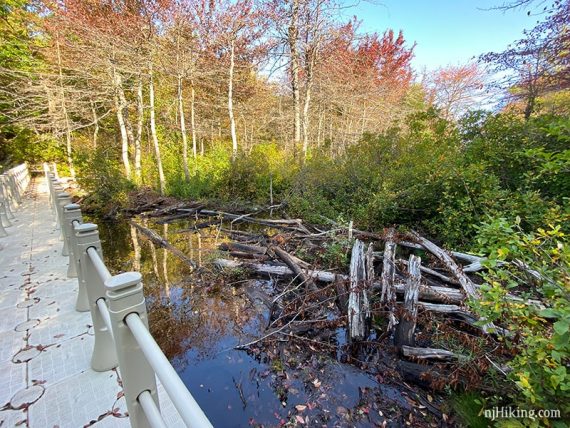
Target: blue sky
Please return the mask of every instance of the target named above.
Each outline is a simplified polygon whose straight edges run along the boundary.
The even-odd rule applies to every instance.
[[[502,4],[504,0],[376,0],[375,3],[363,1],[355,7],[345,11],[345,15],[355,14],[362,22],[361,30],[367,32],[375,31],[381,33],[388,28],[392,28],[396,31],[403,29],[405,38],[410,42],[417,42],[413,64],[418,71],[424,68],[428,70],[451,64],[465,63],[472,57],[490,51],[500,51],[506,48],[509,43],[521,38],[523,29],[531,29],[536,23],[537,17],[527,16],[527,10],[517,10],[504,12],[496,10],[483,10]]]

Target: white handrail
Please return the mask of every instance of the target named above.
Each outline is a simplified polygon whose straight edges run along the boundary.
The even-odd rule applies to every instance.
[[[111,320],[111,319],[108,307],[105,301],[105,299],[101,298],[99,299],[98,299],[96,303],[104,322],[111,335],[112,337],[113,335],[112,327]]]
[[[103,282],[112,277],[104,262],[99,255],[95,248],[92,247],[87,249],[87,253],[100,277]]]
[[[91,310],[95,339],[91,367],[97,371],[105,371],[120,365],[123,387],[131,421],[133,427],[166,427],[160,412],[157,393],[156,376],[161,381],[169,397],[186,425],[192,428],[213,427],[210,422],[188,390],[148,330],[146,323],[147,318],[140,273],[133,272],[112,276],[103,260],[97,225],[82,222],[80,207],[71,203],[70,195],[61,192],[58,182],[49,171],[49,167],[45,166],[48,189],[64,242],[64,253],[70,256],[69,276],[77,274],[79,285],[77,310]],[[80,304],[82,294],[85,298],[85,305]]]
[[[23,195],[30,181],[30,173],[27,164],[23,163],[12,168],[0,174],[0,237],[7,236],[8,232],[4,229],[13,225],[9,220],[14,218],[15,208],[21,204]]]
[[[149,391],[145,390],[139,395],[138,400],[142,407],[146,417],[152,428],[166,428],[166,424],[165,424],[161,414],[152,397]]]
[[[212,425],[186,387],[146,327],[137,313],[130,313],[125,319],[125,323],[127,324],[151,367],[153,368],[183,420],[188,427],[212,427]]]

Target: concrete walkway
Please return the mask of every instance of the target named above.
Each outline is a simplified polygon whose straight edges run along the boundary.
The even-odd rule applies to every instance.
[[[68,258],[61,256],[62,242],[54,225],[54,216],[49,206],[46,184],[42,178],[32,181],[21,206],[16,211],[12,226],[7,228],[8,236],[0,239],[0,427],[99,427],[130,427],[118,371],[96,372],[89,368],[93,342],[90,312],[76,312],[77,280],[66,278]],[[168,425],[174,427],[181,426],[177,413],[160,385],[159,394],[162,413]]]

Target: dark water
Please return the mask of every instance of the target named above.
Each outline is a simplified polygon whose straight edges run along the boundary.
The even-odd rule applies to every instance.
[[[279,426],[296,414],[295,405],[310,405],[304,415],[310,414],[311,406],[317,405],[332,417],[328,421],[331,425],[343,424],[336,420],[337,408],[350,408],[358,404],[362,388],[378,387],[377,383],[366,374],[349,365],[338,363],[332,358],[318,374],[324,388],[310,388],[300,375],[284,375],[271,361],[234,348],[238,344],[248,342],[264,335],[269,315],[266,306],[247,297],[243,291],[247,287],[262,288],[271,293],[273,284],[269,281],[225,278],[216,276],[210,262],[218,255],[216,249],[227,238],[214,227],[191,233],[175,233],[190,226],[188,220],[168,225],[158,225],[151,221],[138,220],[168,240],[195,261],[205,270],[213,270],[208,281],[203,282],[200,275],[193,275],[190,269],[171,254],[140,235],[125,221],[110,224],[98,221],[103,247],[105,261],[112,273],[131,270],[142,272],[151,332],[199,404],[216,427],[240,427],[261,424],[265,426]],[[397,392],[386,387],[386,394],[397,396]],[[339,331],[340,342],[344,333]]]

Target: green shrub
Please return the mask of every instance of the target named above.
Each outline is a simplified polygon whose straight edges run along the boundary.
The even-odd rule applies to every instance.
[[[480,251],[490,255],[487,264],[490,269],[484,276],[485,284],[482,288],[482,300],[470,302],[474,310],[488,321],[499,322],[512,333],[503,338],[505,349],[514,356],[508,364],[512,369],[508,379],[513,384],[511,398],[517,405],[543,409],[558,409],[566,416],[570,411],[570,374],[567,370],[570,364],[570,251],[567,237],[560,225],[569,221],[568,214],[559,216],[547,227],[529,233],[522,230],[518,221],[513,224],[501,218],[485,223],[480,227],[477,240]],[[549,305],[545,310],[535,305],[506,298],[507,293],[516,292],[524,298],[539,298]]]
[[[78,169],[77,180],[82,189],[89,193],[94,204],[104,207],[112,204],[125,205],[128,199],[128,192],[134,188],[133,184],[125,178],[123,171],[123,165],[112,153],[107,147],[100,146],[95,151],[78,155],[76,165]]]

